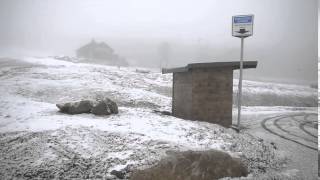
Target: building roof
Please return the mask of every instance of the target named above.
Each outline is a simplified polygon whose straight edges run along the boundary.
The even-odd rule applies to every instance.
[[[77,50],[79,52],[88,50],[92,51],[91,50],[99,49],[104,51],[108,53],[113,53],[114,51],[110,46],[103,42],[99,42],[101,43],[94,41],[96,40],[92,40],[91,42],[81,47]]]
[[[184,67],[170,68],[169,69],[165,68],[162,69],[162,73],[164,74],[169,73],[182,72],[186,72],[190,70],[191,69],[193,69],[198,68],[196,69],[203,68],[217,68],[226,67],[230,67],[234,70],[235,69],[240,69],[240,61],[232,61],[230,62],[219,62],[201,63],[196,63],[188,64],[188,65]],[[243,68],[256,68],[257,66],[257,61],[244,61],[243,64]]]

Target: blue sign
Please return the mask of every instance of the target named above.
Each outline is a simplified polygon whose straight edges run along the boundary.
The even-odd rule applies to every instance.
[[[234,23],[252,23],[252,16],[237,16],[235,17],[234,18]]]
[[[237,16],[233,16],[232,19],[232,36],[239,37],[243,37],[241,38],[252,36],[253,32],[253,29],[254,15],[239,15]]]

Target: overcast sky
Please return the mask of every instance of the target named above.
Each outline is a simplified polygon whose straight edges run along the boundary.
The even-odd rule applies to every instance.
[[[158,60],[157,48],[161,42],[168,42],[172,49],[172,54],[167,66],[182,66],[192,62],[229,61],[239,60],[240,46],[240,39],[231,36],[231,16],[239,14],[255,14],[254,36],[245,39],[245,60],[258,60],[258,68],[247,72],[246,76],[269,80],[302,83],[317,82],[318,38],[318,0],[204,0],[200,1],[194,0],[103,0],[99,1],[95,0],[0,0],[0,55],[8,55],[13,53],[22,54],[42,55],[65,54],[74,55],[74,50],[94,38],[98,41],[105,41],[114,48],[116,52],[135,64],[149,66],[155,65]]]

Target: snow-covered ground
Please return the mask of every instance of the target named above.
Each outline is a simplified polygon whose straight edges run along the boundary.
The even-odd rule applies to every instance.
[[[109,173],[115,169],[129,172],[133,169],[155,164],[169,150],[194,150],[217,149],[225,151],[235,156],[243,156],[253,176],[272,169],[279,169],[285,159],[269,144],[265,144],[258,139],[246,134],[239,135],[230,129],[226,129],[217,125],[203,122],[190,121],[155,113],[154,110],[171,110],[171,96],[172,74],[162,75],[157,70],[143,71],[138,71],[134,68],[115,67],[68,62],[49,58],[31,58],[16,59],[0,58],[0,176],[5,177],[12,176],[30,178],[38,177],[91,178],[115,178]],[[303,86],[244,81],[244,105],[250,105],[243,108],[243,114],[248,116],[253,115],[303,111],[304,112],[315,112],[316,108],[305,106],[314,106],[317,102],[317,90]],[[67,115],[59,112],[55,105],[57,103],[87,99],[93,99],[98,97],[108,97],[116,101],[119,107],[119,114],[110,116],[95,116],[91,114]],[[236,80],[233,88],[236,93]]]
[[[283,84],[266,82],[248,81],[244,80],[243,82],[242,101],[243,105],[248,106],[274,106],[307,107],[316,107],[318,102],[317,101],[318,94],[317,93],[317,89],[306,86],[297,85],[289,84]],[[238,87],[238,81],[236,78],[233,82],[234,90],[234,100],[237,100],[236,95]]]

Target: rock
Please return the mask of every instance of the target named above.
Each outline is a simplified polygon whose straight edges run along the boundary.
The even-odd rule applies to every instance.
[[[125,173],[121,171],[113,170],[110,172],[110,174],[115,176],[120,179],[124,179],[125,177]]]
[[[143,170],[139,170],[132,173],[130,180],[192,180],[212,180],[221,178],[226,177],[236,177],[247,176],[248,172],[247,168],[243,165],[239,159],[233,158],[228,154],[224,152],[215,150],[210,150],[208,151],[196,151],[176,152],[171,154],[167,157],[161,160],[156,166]]]
[[[141,73],[150,73],[150,70],[142,69],[136,69],[136,72]]]
[[[91,114],[92,113],[96,115],[103,115],[118,114],[118,108],[117,104],[108,98],[106,98],[102,100],[97,100],[95,103],[94,102],[91,110]]]
[[[117,104],[108,98],[103,98],[105,99],[93,101],[89,100],[84,100],[76,102],[72,102],[60,104],[55,105],[60,109],[61,112],[69,114],[91,113],[92,113],[96,115],[104,115],[117,114],[118,112],[118,108]]]
[[[173,114],[171,112],[167,111],[154,110],[155,113],[160,113],[158,114],[170,116]]]
[[[75,114],[86,113],[90,113],[92,106],[92,105],[91,101],[87,100],[81,100],[83,101],[75,102],[71,102],[62,104],[58,104],[56,105],[60,110],[61,112],[69,114]]]

